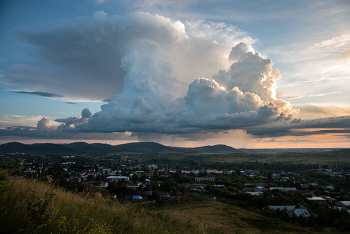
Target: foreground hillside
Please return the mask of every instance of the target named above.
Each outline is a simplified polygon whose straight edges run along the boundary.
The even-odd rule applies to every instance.
[[[26,180],[11,180],[0,183],[0,227],[1,233],[109,233],[213,233],[201,226],[165,218],[164,217],[140,208],[119,204],[113,201],[97,196],[89,199],[89,195],[83,196],[62,191],[63,190],[53,188],[47,184],[33,182]]]
[[[276,219],[272,219],[238,207],[226,204],[213,200],[205,200],[207,201],[186,202],[182,204],[172,205],[167,205],[160,208],[156,208],[154,211],[178,220],[185,222],[192,222],[193,224],[202,226],[205,228],[211,228],[220,233],[299,233],[317,233],[310,230],[289,224]]]
[[[244,210],[237,207],[206,199],[201,201],[184,201],[174,205],[161,206],[150,203],[152,211],[146,209],[137,204],[124,205],[100,196],[82,195],[74,194],[53,188],[47,184],[18,179],[5,181],[0,183],[0,227],[1,233],[272,233],[310,233],[307,229],[297,227]]]

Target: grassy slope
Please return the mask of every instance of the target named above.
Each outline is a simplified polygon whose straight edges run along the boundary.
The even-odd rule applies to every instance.
[[[123,205],[100,197],[88,198],[66,192],[59,189],[54,189],[50,185],[26,180],[11,180],[4,182],[0,182],[0,227],[1,233],[125,233],[247,233],[308,233],[312,231],[297,227],[256,214],[234,206],[221,203],[213,200],[185,202],[177,205],[167,205],[152,211],[148,211],[136,205]],[[52,215],[46,222],[36,225],[31,221],[26,201],[34,202],[33,194],[38,195],[38,200],[43,201],[46,192],[55,193],[49,206]]]
[[[221,233],[317,233],[310,230],[285,223],[281,221],[265,217],[238,207],[226,204],[213,200],[209,200],[207,201],[198,201],[189,203],[174,205],[170,205],[154,210],[157,212],[168,215],[172,218],[178,219],[184,221],[184,222],[190,220],[195,224],[200,225],[206,228],[212,228]]]
[[[100,197],[88,198],[66,192],[59,189],[55,189],[47,184],[33,182],[26,180],[11,180],[4,182],[0,182],[0,227],[1,233],[105,233],[211,233],[203,227],[189,223],[185,223],[159,215],[141,208],[134,208],[127,205],[122,205]],[[51,193],[55,193],[48,207],[52,216],[43,223],[37,224],[29,218],[34,216],[29,214],[26,201],[30,201],[33,205],[35,201],[33,194],[39,195],[37,201],[43,201],[46,192]],[[37,214],[44,212],[33,212]]]

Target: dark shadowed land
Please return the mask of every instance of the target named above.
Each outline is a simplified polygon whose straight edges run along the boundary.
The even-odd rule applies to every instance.
[[[69,144],[54,144],[50,143],[38,144],[24,144],[16,142],[12,142],[0,145],[0,153],[25,153],[55,155],[85,155],[98,156],[108,154],[132,154],[136,157],[139,155],[147,155],[152,158],[171,158],[171,160],[195,160],[201,162],[250,162],[273,163],[278,162],[287,163],[310,164],[325,164],[329,165],[340,164],[350,164],[350,149],[328,148],[292,149],[237,149],[224,145],[216,145],[191,148],[179,147],[171,147],[152,142],[141,142],[116,145],[102,144],[98,143],[94,144],[90,144],[83,142],[77,142]]]

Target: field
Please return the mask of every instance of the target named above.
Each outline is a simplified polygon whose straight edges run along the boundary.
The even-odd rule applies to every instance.
[[[181,158],[178,158],[178,160],[187,161],[191,160],[196,161],[207,163],[217,162],[222,163],[233,163],[250,162],[271,163],[286,163],[309,164],[332,165],[342,164],[343,165],[350,165],[350,154],[332,154],[324,153],[326,154],[316,153],[307,153],[299,154],[295,153],[291,154],[256,154],[236,153],[233,154],[203,154],[182,156]]]

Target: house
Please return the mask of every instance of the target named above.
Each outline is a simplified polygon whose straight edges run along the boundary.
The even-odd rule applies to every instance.
[[[279,190],[287,192],[295,192],[298,190],[294,187],[270,187],[270,190]]]
[[[102,175],[102,172],[90,171],[86,174],[88,175],[92,175],[96,177],[98,175]]]
[[[125,198],[127,200],[138,201],[142,199],[142,197],[137,195],[125,195],[124,199]]]
[[[109,193],[110,197],[110,198],[115,199],[117,199],[117,195],[114,193]]]
[[[138,188],[140,184],[141,183],[124,183],[127,187],[132,188]]]
[[[256,192],[245,192],[247,193],[255,196],[259,196],[265,194],[263,192],[259,192],[255,191]]]
[[[125,176],[108,176],[107,179],[109,181],[121,181],[123,178],[125,181],[129,181],[129,177]]]
[[[195,181],[197,182],[208,181],[215,182],[215,177],[195,177]]]
[[[163,191],[159,191],[158,193],[161,198],[167,198],[171,196],[167,193],[169,192]]]
[[[150,169],[156,169],[159,167],[157,165],[151,164],[153,165],[148,165],[147,168]]]
[[[152,194],[152,191],[137,191],[136,195],[141,196],[148,196]]]
[[[305,206],[300,206],[300,208],[296,208],[296,206],[267,206],[271,209],[277,210],[278,209],[282,210],[286,209],[287,212],[290,217],[292,217],[294,213],[298,218],[301,215],[306,221],[307,223],[308,221],[308,219],[311,215],[316,217],[318,216],[308,211]]]
[[[350,209],[350,201],[339,201],[335,202],[336,206],[343,207],[348,208],[346,209]]]
[[[266,185],[266,183],[245,183],[244,186],[247,187],[249,186],[254,187],[258,186],[263,187],[267,186]]]
[[[299,193],[306,195],[312,195],[313,197],[314,191],[312,190],[298,190],[298,194]]]
[[[316,197],[317,196],[313,197],[307,197],[308,200],[316,203],[322,204],[326,204],[327,202],[327,200],[321,197]]]
[[[101,180],[100,187],[104,188],[107,187],[108,187],[108,182],[102,181]]]

